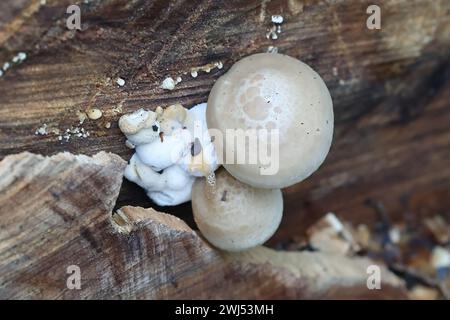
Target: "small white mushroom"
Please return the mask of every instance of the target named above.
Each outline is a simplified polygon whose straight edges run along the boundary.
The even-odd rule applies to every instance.
[[[229,251],[241,251],[262,244],[270,238],[279,226],[282,217],[283,203],[281,189],[256,189],[235,179],[224,169],[219,169],[216,173],[216,185],[212,191],[205,178],[195,180],[192,191],[192,205],[195,222],[203,235],[213,245],[221,249]]]
[[[279,169],[275,174],[261,175],[261,169],[264,165],[259,158],[257,164],[224,163],[224,167],[236,178],[255,187],[266,188],[282,188],[300,182],[316,171],[325,159],[331,145],[333,133],[333,108],[330,94],[324,82],[318,74],[307,65],[296,59],[285,55],[272,53],[261,53],[249,56],[235,63],[228,72],[216,81],[209,96],[206,115],[208,128],[220,130],[224,136],[227,129],[259,129],[276,130],[279,134],[279,157],[278,161]],[[216,149],[224,154],[228,148],[238,154],[233,141],[217,141]]]
[[[165,109],[158,107],[154,112],[141,109],[133,113],[122,116],[119,121],[119,127],[128,139],[126,143],[128,147],[135,149],[135,153],[126,169],[125,177],[139,185],[146,190],[149,197],[159,205],[176,205],[190,200],[193,181],[196,176],[206,176],[218,168],[214,146],[207,132],[205,115],[206,109],[206,104],[200,104],[188,110],[179,105],[173,105]]]
[[[86,113],[89,119],[94,120],[100,119],[102,116],[102,111],[100,109],[94,108],[93,109],[89,109]]]
[[[156,120],[157,116],[155,112],[140,109],[132,113],[124,115],[119,119],[119,127],[121,131],[125,134],[128,140],[131,144],[136,146],[143,144],[150,143],[155,140],[159,137],[160,129],[159,124]]]
[[[161,85],[161,88],[167,90],[173,90],[175,88],[176,82],[172,77],[168,77],[164,79]]]

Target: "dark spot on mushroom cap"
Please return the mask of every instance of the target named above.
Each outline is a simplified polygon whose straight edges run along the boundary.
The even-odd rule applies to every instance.
[[[193,143],[192,142],[191,151],[191,155],[194,156],[198,155],[202,150],[202,146],[200,140],[197,138],[196,137]]]
[[[157,130],[158,132],[158,126],[157,125],[153,125],[152,128],[152,130],[156,132]]]

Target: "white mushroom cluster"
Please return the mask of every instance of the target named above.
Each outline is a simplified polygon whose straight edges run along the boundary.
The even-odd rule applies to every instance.
[[[218,168],[214,147],[207,131],[205,117],[206,105],[204,102],[188,110],[179,105],[173,105],[165,109],[159,108],[154,112],[141,109],[121,117],[118,125],[127,138],[127,145],[135,149],[135,153],[132,157],[125,171],[125,177],[145,189],[149,197],[157,204],[161,206],[174,206],[191,200],[191,190],[195,177],[207,176]]]
[[[263,53],[249,56],[239,61],[216,82],[210,93],[207,104],[200,104],[187,111],[180,105],[171,106],[165,109],[159,108],[155,112],[140,110],[120,118],[119,127],[128,139],[127,143],[136,150],[125,172],[125,177],[146,189],[149,197],[160,205],[175,205],[192,199],[193,214],[198,228],[208,241],[220,249],[231,251],[244,250],[261,244],[271,237],[280,224],[283,208],[282,189],[302,181],[319,168],[328,153],[332,142],[334,117],[331,96],[324,82],[318,74],[307,65],[296,59],[281,54]],[[272,156],[276,155],[276,171],[268,174],[267,164],[258,158],[253,162],[228,162],[224,155],[232,155],[231,159],[236,160],[242,151],[233,139],[212,139],[207,130],[218,130],[225,138],[227,130],[265,130],[270,132],[271,137],[277,137],[275,154],[271,151]],[[255,141],[258,146],[274,147],[276,141],[257,135]],[[245,140],[240,146],[244,146],[243,153],[248,156],[255,152]],[[218,167],[218,162],[224,166],[214,176],[214,172]]]

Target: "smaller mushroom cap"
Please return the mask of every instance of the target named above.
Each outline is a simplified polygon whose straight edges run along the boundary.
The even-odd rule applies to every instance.
[[[192,205],[195,221],[201,232],[208,241],[218,248],[229,251],[238,251],[245,250],[264,243],[274,234],[281,221],[283,206],[282,194],[280,189],[260,189],[254,188],[235,179],[225,170],[221,168],[216,173],[216,187],[211,187],[204,178],[195,180],[192,191]]]

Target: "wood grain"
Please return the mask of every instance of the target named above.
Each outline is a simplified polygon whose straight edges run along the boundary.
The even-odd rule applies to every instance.
[[[369,298],[391,299],[406,297],[403,281],[381,266],[382,274],[381,290],[367,290],[367,267],[374,262],[369,259],[322,252],[284,252],[260,247],[241,253],[223,253],[213,248],[179,218],[150,209],[126,206],[111,215],[120,188],[125,162],[115,155],[102,152],[93,157],[77,156],[66,153],[48,157],[26,153],[6,157],[0,164],[0,299],[145,299],[225,299]],[[70,275],[66,268],[74,265],[80,267],[81,289],[69,289],[66,283]]]
[[[62,151],[77,153],[94,154],[101,150],[110,151],[128,159],[130,154],[117,127],[118,109],[127,112],[143,107],[153,109],[157,106],[181,103],[187,106],[206,101],[213,82],[240,58],[253,53],[266,51],[269,46],[277,46],[279,51],[305,61],[322,75],[332,94],[336,120],[334,144],[328,158],[320,170],[305,182],[285,190],[285,214],[281,228],[270,244],[275,245],[301,233],[328,210],[354,223],[373,223],[377,219],[372,209],[364,204],[367,199],[374,198],[384,203],[393,219],[400,220],[411,217],[417,223],[425,216],[437,213],[450,216],[450,173],[448,165],[450,154],[450,2],[445,0],[382,1],[382,30],[369,30],[365,27],[367,6],[373,1],[316,1],[312,0],[234,1],[195,0],[191,1],[141,0],[131,2],[123,0],[92,1],[80,4],[82,12],[82,31],[71,31],[65,27],[66,9],[72,0],[49,0],[42,6],[39,0],[2,1],[0,13],[0,63],[8,61],[19,51],[27,52],[29,58],[21,64],[15,65],[0,78],[0,158],[26,150],[49,155]],[[62,130],[79,125],[76,111],[99,107],[104,113],[102,120],[85,122],[82,126],[92,134],[86,139],[72,139],[67,143],[58,141],[57,135],[37,136],[33,133],[44,123]],[[128,205],[152,206],[139,188],[130,183],[124,183],[116,207]],[[282,14],[285,20],[278,40],[266,39],[271,14]],[[190,68],[221,60],[225,67],[192,78],[189,74]],[[182,76],[183,80],[172,92],[158,86],[167,75]],[[191,223],[190,204],[168,210]],[[125,87],[119,87],[114,83],[117,76],[126,79]],[[104,128],[107,121],[112,123],[111,129]]]

